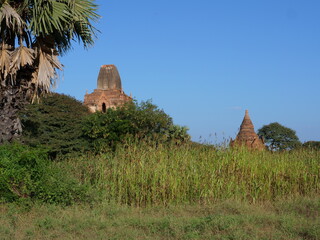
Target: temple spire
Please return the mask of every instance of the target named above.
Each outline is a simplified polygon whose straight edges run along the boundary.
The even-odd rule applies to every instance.
[[[248,110],[245,110],[245,118],[250,118],[249,115]]]
[[[261,150],[265,148],[263,141],[258,136],[255,132],[254,130],[254,126],[251,120],[249,115],[248,110],[245,110],[245,115],[242,122],[240,126],[240,130],[236,137],[236,138],[233,142],[231,139],[230,145],[232,146],[239,145],[243,145],[253,149],[261,149]]]
[[[257,137],[256,133],[254,131],[254,127],[249,115],[248,110],[246,110],[245,113],[245,115],[240,127],[240,130],[238,134],[238,137],[242,139],[243,138],[249,138],[247,137],[253,138]]]

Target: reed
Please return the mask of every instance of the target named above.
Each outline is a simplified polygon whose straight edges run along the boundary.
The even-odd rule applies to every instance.
[[[79,159],[72,159],[68,161],[74,172],[82,182],[91,186],[96,193],[104,200],[121,204],[140,206],[179,204],[192,204],[197,203],[208,204],[227,199],[242,200],[251,202],[262,201],[271,201],[283,198],[293,198],[297,196],[305,196],[318,195],[320,191],[320,151],[304,150],[275,153],[266,151],[258,152],[252,152],[245,149],[222,149],[218,150],[213,147],[189,145],[180,146],[172,145],[154,145],[144,142],[136,143],[132,142],[117,148],[116,153],[107,153],[96,156],[85,156]]]

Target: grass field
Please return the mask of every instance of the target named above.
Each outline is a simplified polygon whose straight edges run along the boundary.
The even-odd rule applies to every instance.
[[[229,200],[209,205],[186,205],[159,207],[136,208],[132,207],[113,205],[109,203],[100,203],[93,206],[85,205],[76,205],[64,208],[52,205],[35,205],[28,209],[11,204],[0,205],[0,239],[123,239],[244,239],[281,239],[286,240],[293,239],[320,239],[320,203],[319,198],[299,198],[292,200],[259,203],[253,204]]]
[[[70,206],[62,206],[29,201],[25,199],[19,203],[3,203],[0,207],[0,239],[311,239],[320,239],[320,151],[304,150],[277,153],[267,152],[251,152],[244,149],[216,149],[212,146],[196,145],[153,145],[142,142],[125,144],[113,152],[109,152],[98,155],[90,155],[54,162],[54,166],[63,170],[67,175],[74,176],[88,191],[87,197]]]

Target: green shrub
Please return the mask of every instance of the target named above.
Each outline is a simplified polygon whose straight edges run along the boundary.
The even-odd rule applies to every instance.
[[[51,158],[61,157],[65,157],[71,154],[77,154],[82,152],[87,149],[88,144],[82,136],[82,121],[83,117],[89,114],[88,109],[79,101],[69,96],[61,94],[54,93],[41,98],[39,103],[28,105],[25,110],[19,112],[23,127],[23,134],[22,141],[30,146],[44,146],[48,149],[48,153]]]
[[[188,128],[178,126],[173,124],[172,118],[149,101],[138,103],[133,102],[129,103],[115,109],[110,108],[104,113],[99,112],[89,115],[84,122],[83,129],[84,135],[94,148],[99,151],[106,146],[114,147],[118,144],[129,138],[146,139],[150,140],[153,142],[169,142],[173,141],[179,143],[189,142],[190,138],[187,132]]]
[[[68,175],[68,172],[58,167],[58,165],[49,161],[48,158],[47,153],[41,149],[34,149],[18,144],[14,144],[10,145],[4,145],[0,146],[0,202],[12,202],[21,199],[39,200],[44,202],[68,205],[76,201],[84,199],[85,195],[85,188],[77,183],[75,179]]]
[[[320,141],[308,141],[302,144],[303,149],[304,148],[307,148],[316,150],[320,150]]]

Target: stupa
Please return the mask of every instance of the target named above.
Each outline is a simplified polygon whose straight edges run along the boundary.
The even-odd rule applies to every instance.
[[[230,144],[231,147],[238,146],[244,146],[248,148],[249,149],[261,150],[265,149],[265,147],[263,139],[258,136],[255,132],[254,130],[254,126],[251,120],[248,111],[246,109],[244,118],[240,127],[240,131],[239,132],[234,140],[231,139]]]
[[[97,89],[95,89],[93,93],[90,94],[86,93],[84,97],[84,104],[89,108],[90,112],[94,112],[99,111],[105,112],[109,108],[115,108],[118,106],[120,106],[129,101],[132,101],[132,97],[126,95],[122,89],[122,85],[120,76],[118,71],[115,65],[102,65],[98,76],[97,83]]]

